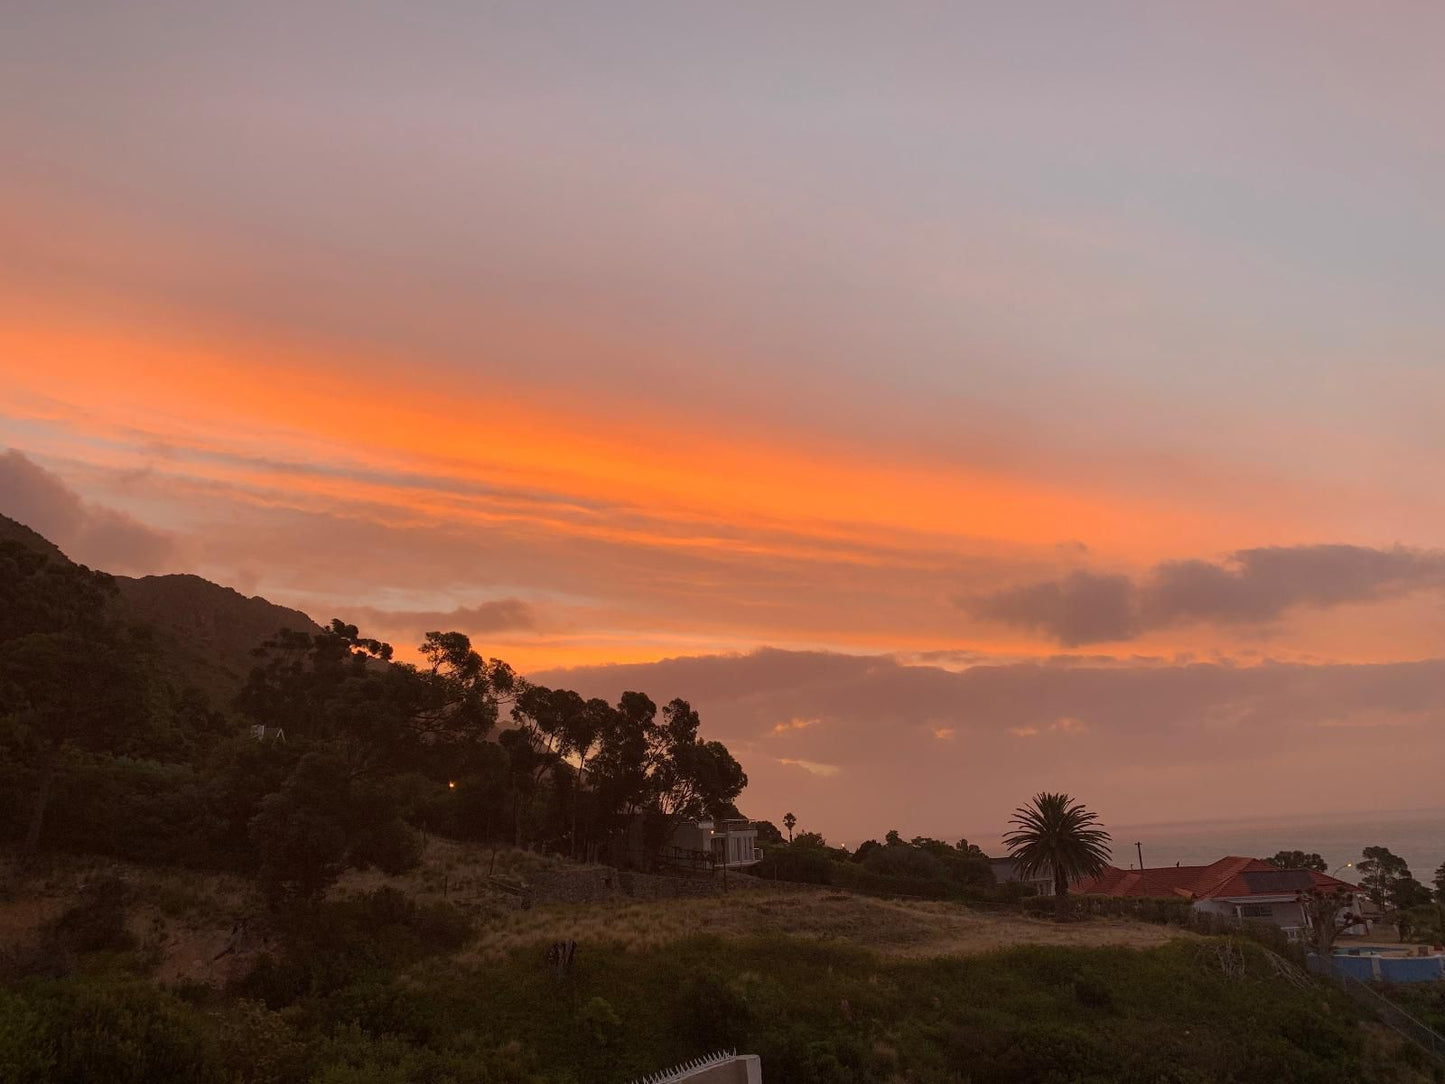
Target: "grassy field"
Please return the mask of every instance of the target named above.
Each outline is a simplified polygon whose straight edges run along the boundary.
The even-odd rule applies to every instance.
[[[607,942],[632,951],[656,949],[699,934],[733,938],[761,935],[786,935],[799,940],[862,946],[887,956],[920,958],[979,954],[1024,944],[1082,947],[1112,945],[1139,947],[1156,946],[1193,935],[1161,926],[1116,919],[1099,919],[1066,924],[1016,915],[973,911],[962,905],[938,902],[884,900],[835,892],[783,888],[709,899],[603,903],[588,907],[548,906],[508,913],[483,929],[467,956],[497,958],[528,946],[571,937],[581,943]]]
[[[0,948],[10,953],[10,975],[0,990],[0,1084],[32,1080],[181,1081],[224,1084],[451,1082],[621,1082],[697,1054],[732,1046],[762,1055],[766,1082],[1429,1081],[1433,1075],[1330,990],[1293,981],[1257,946],[1112,919],[1062,925],[936,903],[885,901],[826,891],[764,885],[723,897],[520,908],[514,898],[485,890],[486,877],[502,873],[519,881],[547,862],[535,856],[435,847],[422,870],[397,880],[354,874],[304,930],[264,929],[218,961],[238,920],[260,906],[245,881],[105,863],[61,862],[34,879],[10,879],[0,910]],[[123,929],[110,929],[79,887],[119,874],[129,885]],[[25,958],[18,948],[59,928],[88,935],[86,948]],[[574,968],[561,978],[546,965],[546,945],[564,936],[579,942]]]

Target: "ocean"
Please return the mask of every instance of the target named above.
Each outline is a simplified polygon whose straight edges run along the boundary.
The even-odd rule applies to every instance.
[[[1138,866],[1135,842],[1142,844],[1144,866],[1203,865],[1229,855],[1266,858],[1283,849],[1319,853],[1342,879],[1352,880],[1352,870],[1337,868],[1359,860],[1364,846],[1382,845],[1406,860],[1415,879],[1429,885],[1445,857],[1445,809],[1326,814],[1132,825],[1106,825],[1114,840],[1114,864],[1124,869]],[[1000,842],[994,848],[984,847],[992,854],[1007,853]]]

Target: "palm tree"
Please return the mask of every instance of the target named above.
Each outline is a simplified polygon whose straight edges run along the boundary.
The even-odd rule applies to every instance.
[[[1028,879],[1043,873],[1051,873],[1061,909],[1065,906],[1069,883],[1102,873],[1110,858],[1110,835],[1098,825],[1098,816],[1066,794],[1042,792],[1035,796],[1031,805],[1017,809],[1010,822],[1017,827],[1003,838],[1020,879]]]
[[[787,812],[782,820],[789,835],[789,843],[793,842],[793,830],[797,822],[797,819],[792,812]]]

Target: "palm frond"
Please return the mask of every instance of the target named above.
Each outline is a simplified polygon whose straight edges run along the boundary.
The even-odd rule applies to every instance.
[[[1030,878],[1045,874],[1063,879],[1063,886],[1103,871],[1111,856],[1111,837],[1098,823],[1098,816],[1066,794],[1043,792],[1035,796],[1031,804],[1017,809],[1010,822],[1015,826],[1003,839],[1021,877]]]

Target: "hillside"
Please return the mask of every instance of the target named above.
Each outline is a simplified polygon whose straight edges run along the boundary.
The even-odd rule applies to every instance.
[[[308,615],[255,596],[250,597],[195,575],[173,574],[139,577],[115,576],[121,606],[127,618],[153,629],[161,649],[161,664],[181,682],[197,685],[219,707],[227,706],[254,664],[251,650],[283,628],[314,633],[320,628]],[[0,541],[14,541],[60,560],[69,561],[59,548],[36,532],[14,520],[0,514]]]
[[[1412,1082],[1432,1079],[1416,1058],[1334,992],[1304,979],[1253,943],[1183,935],[1164,927],[1100,919],[1066,926],[933,903],[902,903],[747,881],[725,896],[527,905],[490,887],[490,874],[538,885],[567,866],[532,854],[444,844],[430,846],[423,866],[402,878],[348,873],[307,930],[277,933],[246,879],[72,858],[28,879],[12,879],[0,913],[0,969],[28,964],[32,977],[6,987],[0,972],[0,1009],[14,1025],[0,1030],[0,1064],[45,1066],[57,1079],[376,1082],[620,1082],[709,1051],[733,1047],[762,1055],[766,1084],[896,1082]],[[573,967],[560,975],[547,963],[547,947],[565,937],[578,942]]]
[[[155,629],[166,656],[178,674],[209,694],[216,705],[227,704],[255,663],[251,650],[283,628],[315,634],[320,628],[308,615],[255,596],[248,597],[195,575],[173,574],[137,578],[115,577],[122,601],[132,618]]]
[[[51,557],[68,560],[57,546],[30,528],[4,515],[0,515],[0,542],[12,541],[47,554]]]

